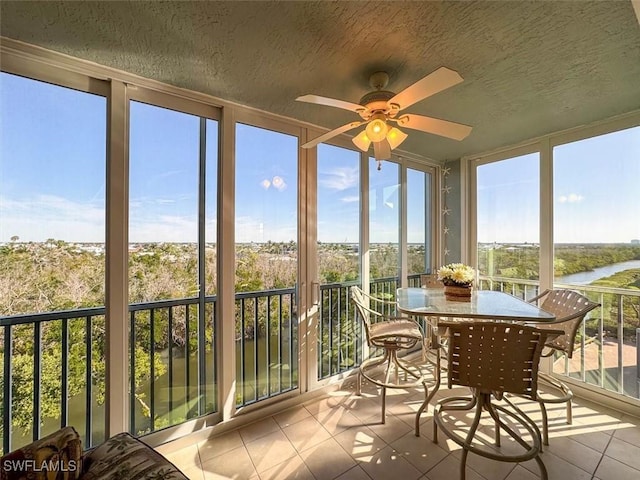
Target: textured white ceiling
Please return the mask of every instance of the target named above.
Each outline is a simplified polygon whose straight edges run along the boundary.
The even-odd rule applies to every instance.
[[[640,108],[640,29],[630,0],[601,1],[403,2],[141,2],[17,2],[3,0],[0,5],[2,35],[164,82],[333,129],[356,118],[355,114],[328,107],[294,102],[297,96],[310,93],[356,102],[369,90],[368,77],[373,71],[384,70],[392,76],[388,90],[399,91],[442,65],[458,71],[466,81],[410,107],[407,111],[473,125],[473,133],[461,142],[413,131],[401,148],[442,161],[511,144],[525,139],[587,123]]]

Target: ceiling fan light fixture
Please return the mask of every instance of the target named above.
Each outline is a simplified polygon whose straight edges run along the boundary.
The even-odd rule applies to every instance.
[[[386,118],[384,114],[375,114],[367,125],[365,130],[366,134],[370,141],[375,143],[384,140],[386,137],[389,127],[386,122]]]
[[[387,132],[386,138],[392,150],[397,148],[408,136],[408,135],[397,128],[393,127]]]
[[[353,138],[352,137],[352,141],[356,146],[358,148],[364,152],[368,151],[371,144],[371,141],[367,135],[366,129],[362,131],[362,132]]]

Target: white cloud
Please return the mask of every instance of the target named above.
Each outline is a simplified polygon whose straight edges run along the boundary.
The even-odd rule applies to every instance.
[[[567,195],[562,195],[558,197],[558,202],[561,203],[576,203],[581,202],[584,198],[581,194],[571,193]]]
[[[341,198],[341,201],[345,203],[352,203],[357,202],[360,200],[359,196],[348,196]]]
[[[318,181],[320,186],[328,189],[341,191],[357,186],[359,181],[359,173],[358,168],[340,167],[328,172],[320,172]]]
[[[100,202],[88,203],[81,203],[53,195],[38,195],[28,200],[15,200],[0,196],[0,241],[8,241],[12,235],[20,236],[21,241],[44,241],[49,238],[68,241],[104,242],[105,236],[105,206]]]

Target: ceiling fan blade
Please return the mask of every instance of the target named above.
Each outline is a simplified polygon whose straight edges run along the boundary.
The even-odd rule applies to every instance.
[[[402,110],[428,97],[457,84],[462,82],[463,78],[455,71],[445,67],[441,67],[397,94],[388,101],[389,105],[395,104]]]
[[[472,127],[467,125],[457,123],[430,117],[412,114],[406,114],[397,119],[397,123],[402,126],[408,128],[438,135],[457,140],[462,140],[470,134]]]
[[[295,100],[304,102],[330,106],[347,110],[352,111],[358,113],[367,109],[363,105],[357,104],[350,102],[310,94],[308,95],[300,96]]]
[[[302,148],[308,149],[313,147],[320,143],[361,125],[366,122],[351,122],[328,132],[302,145]]]

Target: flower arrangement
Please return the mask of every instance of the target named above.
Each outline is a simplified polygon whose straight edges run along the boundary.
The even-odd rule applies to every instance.
[[[475,270],[470,266],[459,263],[452,263],[442,267],[437,271],[438,279],[443,282],[445,286],[462,286],[466,287],[471,286],[475,278]]]

